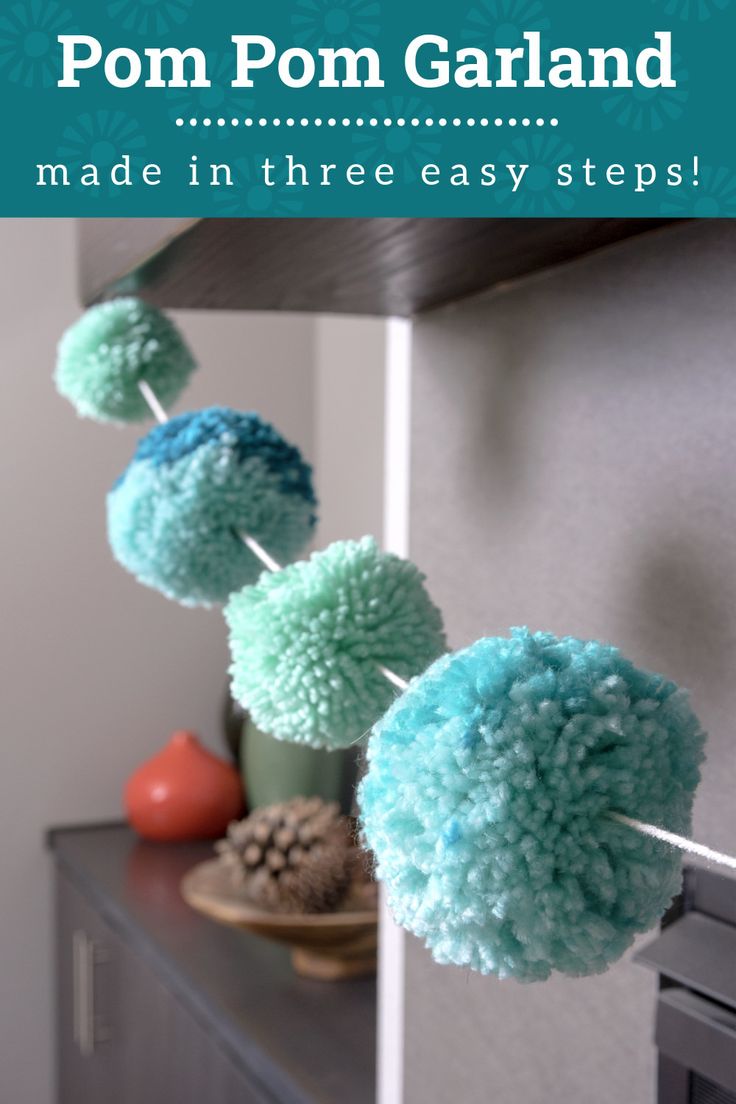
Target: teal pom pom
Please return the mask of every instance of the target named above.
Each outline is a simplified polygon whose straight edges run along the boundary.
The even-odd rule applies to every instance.
[[[257,726],[278,738],[319,748],[342,748],[358,741],[388,706],[396,692],[378,669],[382,664],[405,679],[419,673],[445,649],[441,616],[425,590],[421,573],[412,563],[380,551],[371,537],[358,541],[338,542],[277,574],[262,576],[258,584],[232,596],[224,612],[230,629],[233,695],[247,708]]]
[[[108,535],[115,558],[145,584],[186,605],[209,605],[225,601],[232,592],[259,578],[261,564],[237,534],[247,533],[261,543],[276,559],[286,562],[300,553],[310,539],[316,522],[311,470],[298,451],[258,416],[215,407],[197,413],[181,415],[153,429],[140,443],[133,460],[108,496]]]
[[[684,834],[689,833],[692,802],[703,757],[704,735],[683,691],[659,675],[637,669],[611,646],[516,629],[510,638],[482,639],[466,650],[441,658],[406,690],[376,727],[368,748],[369,769],[359,791],[363,830],[397,921],[425,940],[436,960],[524,981],[544,980],[555,970],[574,977],[601,972],[624,952],[636,935],[655,924],[681,886],[681,862],[679,853],[608,818],[615,811]]]
[[[140,380],[147,382],[165,408],[176,400],[196,366],[192,354],[175,325],[157,309],[135,298],[122,298],[92,307],[64,334],[59,344],[55,379],[59,392],[71,401],[80,415],[104,422],[128,423],[150,418],[150,411],[138,387]]]

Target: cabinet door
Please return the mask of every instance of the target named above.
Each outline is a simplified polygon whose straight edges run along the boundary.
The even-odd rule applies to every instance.
[[[58,1060],[59,1104],[159,1104],[170,1099],[185,1104],[274,1104],[272,1097],[263,1095],[242,1069],[223,1052],[204,1027],[161,982],[147,962],[132,950],[102,919],[70,883],[61,876],[58,891]]]
[[[266,1098],[251,1084],[247,1075],[232,1062],[193,1015],[161,982],[142,960],[122,943],[115,952],[120,965],[120,984],[115,996],[112,1027],[117,1058],[121,1070],[115,1104],[162,1104],[168,1100],[180,1104],[274,1104],[271,1097]]]
[[[115,1053],[111,1045],[109,1015],[111,990],[109,973],[112,961],[109,931],[85,900],[65,879],[57,880],[57,939],[56,956],[57,986],[57,1075],[59,1104],[118,1104],[117,1081],[114,1072]]]

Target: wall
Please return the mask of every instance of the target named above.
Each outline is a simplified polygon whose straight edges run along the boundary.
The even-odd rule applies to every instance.
[[[135,765],[159,747],[173,727],[198,729],[211,746],[219,747],[218,714],[226,678],[227,650],[220,613],[185,610],[140,586],[113,562],[107,547],[104,520],[104,493],[127,462],[140,430],[105,427],[77,419],[71,407],[55,393],[51,379],[56,340],[78,312],[74,286],[74,242],[71,222],[0,221],[0,252],[6,260],[0,272],[0,495],[3,539],[0,554],[2,737],[0,744],[0,793],[2,914],[0,920],[0,1100],[5,1104],[46,1104],[51,1098],[51,935],[49,863],[43,849],[43,831],[48,825],[119,817],[121,784]],[[312,457],[315,451],[313,385],[314,322],[306,317],[189,313],[176,316],[204,367],[178,404],[180,410],[218,402],[260,411]]]
[[[695,707],[710,734],[709,757],[696,807],[695,837],[731,852],[736,834],[736,758],[733,720],[736,710],[736,474],[733,461],[736,255],[736,224],[713,221],[670,228],[487,296],[420,318],[414,332],[411,548],[445,614],[454,646],[519,625],[614,641],[634,660],[691,688]],[[486,1104],[589,1104],[647,1104],[653,1100],[654,1051],[651,1042],[655,980],[627,959],[599,978],[521,986],[435,965],[417,941],[406,940],[405,1104]]]
[[[380,543],[383,523],[384,376],[386,353],[386,325],[381,319],[344,317],[321,317],[316,324],[315,361],[315,462],[319,477],[320,525],[317,543],[321,548],[335,540],[373,535]]]

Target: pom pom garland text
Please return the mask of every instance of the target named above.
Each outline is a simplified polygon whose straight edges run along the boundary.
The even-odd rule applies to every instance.
[[[454,85],[460,88],[634,88],[677,88],[672,72],[672,32],[656,31],[653,44],[632,55],[621,47],[591,47],[586,52],[565,46],[543,49],[540,31],[525,31],[522,46],[485,49],[475,46],[453,49],[447,37],[425,33],[412,39],[404,53],[404,71],[411,83],[426,90]],[[279,50],[272,39],[262,35],[235,34],[230,38],[234,47],[232,88],[254,88],[258,76],[271,71],[288,88],[301,89],[311,85],[326,88],[384,88],[381,56],[374,48],[324,47],[313,52],[300,46]],[[81,34],[58,35],[62,53],[62,74],[57,86],[64,88],[80,88],[82,75],[101,68],[108,83],[115,88],[127,89],[139,84],[154,88],[210,88],[207,54],[200,48],[148,47],[141,51],[120,45],[106,52],[97,37]]]

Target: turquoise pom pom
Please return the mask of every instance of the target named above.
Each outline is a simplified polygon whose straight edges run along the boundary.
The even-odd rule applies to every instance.
[[[209,605],[225,601],[232,592],[257,579],[262,565],[237,535],[245,532],[255,538],[277,559],[286,562],[300,553],[310,539],[316,522],[311,470],[294,447],[258,416],[217,407],[183,415],[153,429],[139,444],[133,460],[108,496],[108,534],[114,556],[143,583],[186,605]]]
[[[629,947],[635,935],[654,925],[681,886],[680,854],[606,817],[614,811],[684,834],[689,833],[692,802],[703,757],[704,735],[683,691],[659,675],[637,669],[612,646],[516,629],[510,638],[482,639],[466,650],[441,658],[406,690],[376,727],[368,747],[369,768],[359,792],[363,829],[397,922],[425,940],[436,960],[524,981],[545,980],[554,969],[572,977],[602,972]]]
[[[126,423],[147,419],[152,415],[138,387],[140,380],[147,382],[165,408],[176,400],[196,366],[192,354],[175,325],[157,309],[135,298],[122,298],[92,307],[66,331],[59,344],[55,379],[59,392],[71,401],[80,415],[104,422]]]
[[[382,664],[406,679],[420,672],[446,648],[440,615],[423,586],[423,576],[412,563],[380,551],[371,537],[358,541],[338,542],[275,575],[263,574],[258,584],[233,595],[224,611],[230,630],[233,694],[247,708],[257,726],[275,737],[319,748],[342,748],[358,741],[388,706],[396,692],[378,669]]]

